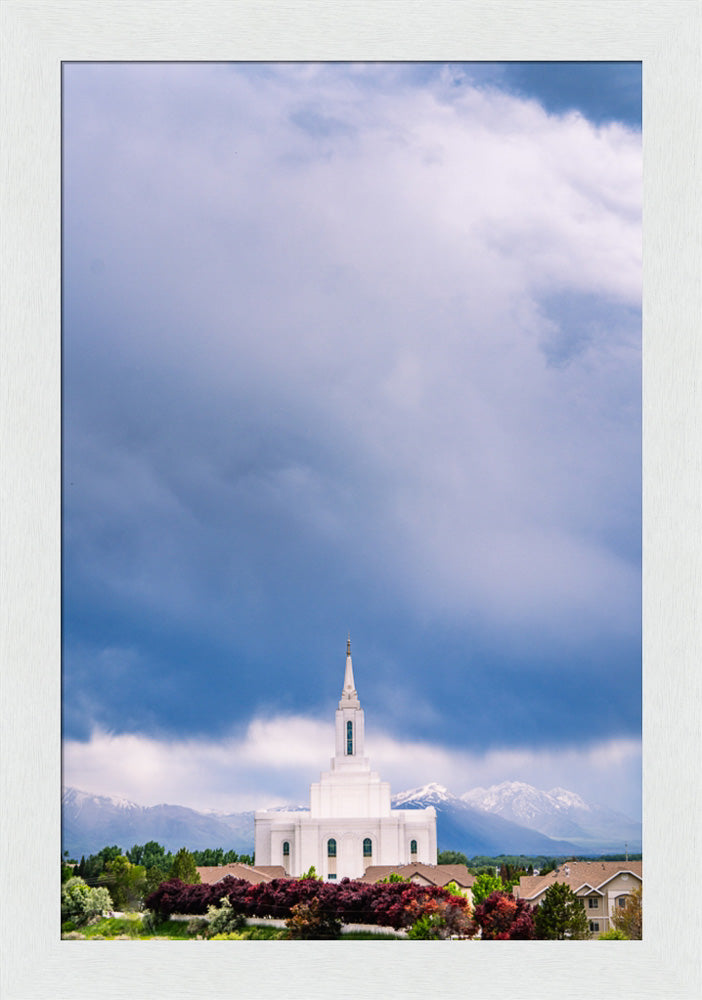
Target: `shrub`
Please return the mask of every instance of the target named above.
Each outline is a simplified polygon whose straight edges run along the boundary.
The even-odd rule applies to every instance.
[[[207,912],[208,920],[206,925],[208,937],[241,931],[246,925],[246,919],[242,914],[234,910],[229,899],[225,896],[221,901],[219,906],[209,906]]]
[[[297,879],[279,878],[255,885],[228,875],[215,885],[186,885],[177,879],[162,883],[157,890],[146,898],[146,905],[164,919],[175,913],[205,915],[209,906],[218,906],[223,897],[227,898],[233,910],[245,916],[269,916],[285,919],[291,918],[294,907],[301,903],[308,904],[314,899],[318,899],[322,911],[345,923],[355,922],[388,925],[396,929],[411,926],[425,911],[430,902],[448,902],[457,910],[455,917],[467,918],[468,908],[467,900],[440,887],[422,886],[409,882],[392,882],[384,884],[371,884],[343,879],[338,884],[322,882],[312,878]]]
[[[624,932],[616,927],[614,927],[609,930],[599,935],[599,940],[629,940]]]
[[[426,914],[416,920],[407,933],[407,938],[415,940],[432,940],[446,938],[444,921],[436,914]]]
[[[112,901],[108,890],[103,887],[91,888],[78,876],[69,879],[62,887],[61,896],[61,912],[62,920],[71,920],[76,927],[84,924],[96,917],[101,916],[104,911],[112,909]]]
[[[318,896],[307,902],[301,902],[292,907],[291,915],[285,923],[292,939],[335,939],[340,937],[341,931],[341,920],[330,913],[325,911]]]
[[[142,919],[142,929],[145,934],[150,935],[155,933],[159,922],[155,913],[150,910],[144,912]]]
[[[189,935],[199,937],[208,936],[209,929],[209,923],[205,918],[199,917],[193,917],[187,924],[187,931]]]
[[[407,935],[411,939],[446,939],[452,937],[466,938],[471,937],[477,932],[477,925],[468,917],[467,909],[456,904],[454,900],[430,900],[424,906],[424,911],[415,921],[410,928]]]

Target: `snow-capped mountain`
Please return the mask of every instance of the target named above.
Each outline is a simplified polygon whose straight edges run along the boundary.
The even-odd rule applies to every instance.
[[[588,803],[576,793],[559,787],[543,792],[525,782],[506,782],[487,788],[475,788],[463,794],[461,800],[482,812],[498,816],[554,838],[564,837],[575,842],[581,850],[623,850],[625,841],[633,851],[641,849],[641,824],[619,813],[599,805]]]
[[[254,833],[253,812],[215,815],[201,812],[181,806],[164,804],[148,807],[138,805],[123,798],[91,794],[72,788],[65,788],[62,798],[62,850],[68,850],[71,857],[94,854],[105,846],[116,844],[126,850],[137,844],[155,840],[165,846],[167,850],[175,851],[184,846],[196,850],[222,846],[245,854],[253,851]]]
[[[469,856],[509,854],[546,855],[599,854],[608,851],[622,851],[626,841],[630,851],[641,850],[641,825],[613,811],[586,802],[578,794],[558,787],[544,792],[522,782],[504,782],[488,789],[477,788],[458,796],[436,782],[398,793],[392,800],[392,807],[405,809],[435,807],[437,814],[438,850],[458,850]],[[120,797],[95,795],[67,787],[63,796],[63,847],[73,857],[92,854],[109,845],[117,844],[125,850],[153,839],[175,852],[182,846],[197,849],[221,847],[252,854],[254,841],[254,812],[231,813],[202,812],[177,805],[142,806]],[[304,807],[294,805],[277,807],[281,810],[297,810]]]
[[[422,802],[423,806],[444,804],[458,801],[457,797],[450,792],[446,787],[437,783],[430,783],[421,787],[399,793],[392,797],[392,805],[396,808],[402,808],[417,802]]]
[[[392,798],[392,807],[407,809],[435,806],[437,814],[437,841],[439,850],[459,850],[467,855],[530,854],[558,855],[576,853],[575,844],[565,840],[552,838],[539,832],[472,806],[440,784],[431,783],[424,786],[399,793]]]

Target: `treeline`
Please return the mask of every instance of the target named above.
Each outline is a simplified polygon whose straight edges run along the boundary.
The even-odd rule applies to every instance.
[[[541,855],[536,856],[516,855],[483,856],[477,855],[469,858],[461,851],[441,851],[438,856],[438,864],[462,863],[466,865],[472,874],[494,873],[496,869],[504,869],[511,874],[517,872],[521,874],[533,874],[535,870],[542,874],[546,874],[554,870],[566,861],[609,861],[642,860],[642,853],[601,854],[596,856],[583,854],[579,855],[547,856]]]
[[[104,847],[95,854],[86,857],[82,856],[80,862],[63,862],[72,868],[72,874],[79,875],[89,884],[94,883],[103,875],[108,864],[123,855],[131,864],[144,867],[148,872],[153,869],[163,874],[165,878],[171,877],[171,872],[176,856],[156,841],[150,841],[143,845],[135,845],[130,849],[123,852],[122,848],[116,845]],[[225,851],[222,847],[199,850],[194,850],[186,852],[193,860],[195,866],[217,866],[235,863],[253,864],[253,856],[248,854],[240,854],[233,850]]]
[[[197,866],[217,866],[238,862],[251,865],[254,859],[249,855],[217,848],[198,851],[189,851],[184,847],[174,854],[156,841],[150,841],[143,845],[135,845],[125,852],[117,845],[107,846],[77,863],[64,860],[62,867],[62,883],[77,875],[89,887],[103,887],[109,890],[115,908],[119,910],[139,909],[145,896],[153,892],[163,882],[176,878],[191,884],[200,883]]]
[[[492,874],[498,873],[505,883],[517,881],[521,875],[532,875],[535,870],[543,874],[553,870],[565,859],[556,857],[516,855],[482,856],[478,855],[468,858],[462,851],[441,851],[438,856],[438,864],[465,864],[473,875]]]

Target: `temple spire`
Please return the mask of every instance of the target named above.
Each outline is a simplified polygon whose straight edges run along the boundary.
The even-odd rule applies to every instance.
[[[354,681],[351,653],[351,642],[349,633],[347,640],[346,660],[344,681],[341,699],[339,703],[339,708],[348,707],[360,707]]]

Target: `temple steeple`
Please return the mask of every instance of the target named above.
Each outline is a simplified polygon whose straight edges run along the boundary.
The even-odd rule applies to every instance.
[[[355,687],[351,654],[351,642],[349,633],[347,640],[346,662],[343,688],[341,698],[339,702],[339,709],[350,708],[360,709],[360,704]]]
[[[347,640],[345,669],[343,687],[336,714],[336,742],[335,756],[332,761],[332,770],[369,769],[369,762],[364,756],[364,715],[355,686],[351,653],[350,633]]]
[[[255,852],[257,865],[282,865],[288,877],[299,877],[312,866],[325,880],[339,882],[345,878],[358,879],[374,865],[387,866],[387,871],[398,870],[398,866],[418,863],[437,865],[435,808],[395,810],[391,808],[390,785],[371,769],[370,760],[364,755],[364,715],[355,686],[349,635],[347,640],[345,669],[341,696],[335,715],[335,752],[328,771],[322,772],[319,781],[310,784],[310,811],[257,811],[255,815]],[[333,690],[333,677],[326,676]]]

